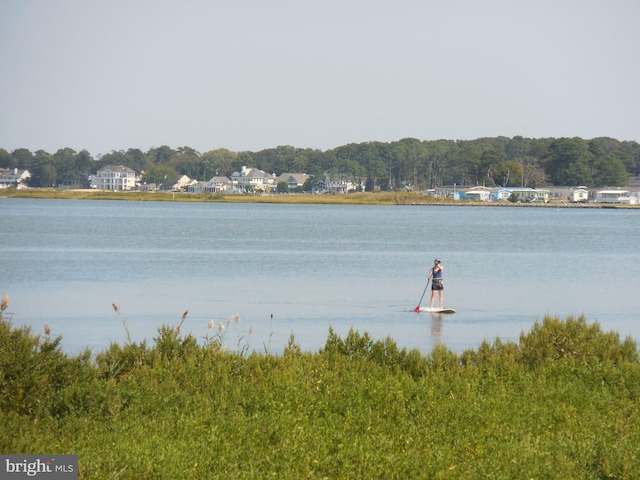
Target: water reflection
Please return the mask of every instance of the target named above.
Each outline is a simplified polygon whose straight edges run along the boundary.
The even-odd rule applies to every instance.
[[[442,341],[443,313],[430,313],[431,319],[431,335],[438,341],[435,343],[441,343]]]

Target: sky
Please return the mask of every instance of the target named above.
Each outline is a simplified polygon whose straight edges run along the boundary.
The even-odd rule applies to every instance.
[[[611,138],[640,141],[640,64],[638,60],[640,4],[637,0],[227,0],[1,0],[0,5],[0,148],[56,151],[61,148],[86,149],[94,156],[135,147],[145,151],[157,146],[190,147],[202,153],[222,147],[234,151],[257,151],[282,145],[327,150],[346,144],[372,141],[391,142],[405,138],[467,140],[494,136]]]

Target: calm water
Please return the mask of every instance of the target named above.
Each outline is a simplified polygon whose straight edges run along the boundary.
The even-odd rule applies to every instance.
[[[428,351],[440,340],[457,352],[476,347],[485,339],[515,340],[546,314],[563,317],[582,314],[608,329],[640,341],[640,254],[636,245],[640,228],[640,211],[622,210],[392,206],[346,206],[85,201],[0,198],[0,246],[3,253],[0,294],[9,293],[11,303],[5,314],[16,325],[28,324],[40,333],[45,322],[51,326],[53,335],[62,335],[64,350],[74,355],[87,346],[98,353],[112,342],[125,342],[126,332],[111,303],[118,304],[134,341],[153,340],[161,324],[177,325],[185,309],[189,311],[181,330],[200,339],[217,332],[207,328],[211,319],[220,322],[238,314],[242,322],[226,331],[226,343],[235,349],[239,338],[251,327],[250,349],[280,353],[292,332],[303,350],[316,351],[324,346],[330,326],[343,337],[351,327],[381,340],[389,334],[400,346]],[[428,268],[437,256],[445,267],[445,306],[457,308],[456,315],[440,316],[413,312],[425,287]],[[429,290],[421,305],[428,306]]]

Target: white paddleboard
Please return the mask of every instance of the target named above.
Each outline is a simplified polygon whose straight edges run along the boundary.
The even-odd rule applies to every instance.
[[[445,314],[451,314],[456,313],[456,310],[452,308],[438,308],[420,307],[420,312],[440,313]]]

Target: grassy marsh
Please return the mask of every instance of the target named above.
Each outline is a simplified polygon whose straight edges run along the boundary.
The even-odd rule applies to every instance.
[[[199,478],[344,478],[456,478],[561,479],[637,478],[640,467],[637,445],[640,432],[640,364],[636,343],[578,318],[546,318],[521,335],[520,342],[485,341],[476,349],[457,354],[438,344],[428,355],[399,348],[391,338],[376,340],[352,330],[344,339],[329,331],[325,347],[316,353],[302,352],[292,337],[281,356],[250,349],[250,333],[236,320],[215,328],[203,344],[175,327],[161,326],[152,344],[124,342],[97,353],[87,351],[73,358],[62,353],[59,338],[37,334],[29,328],[14,328],[8,320],[0,318],[0,451],[7,453],[78,453],[81,478],[184,479]]]

